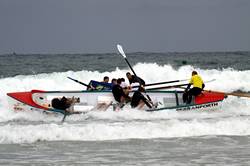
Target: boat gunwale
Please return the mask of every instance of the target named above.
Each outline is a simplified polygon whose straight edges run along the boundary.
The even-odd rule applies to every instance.
[[[108,93],[112,92],[111,93],[113,92],[109,90],[104,90],[100,91],[96,90],[84,90],[80,91],[74,90],[76,91],[72,90],[74,91],[68,90],[70,91],[47,91],[39,92],[35,92],[29,91],[33,94],[34,93]],[[177,90],[165,91],[167,90],[162,91],[154,90],[146,90],[146,93],[183,93],[184,91]],[[132,92],[136,92],[134,91],[129,91]]]

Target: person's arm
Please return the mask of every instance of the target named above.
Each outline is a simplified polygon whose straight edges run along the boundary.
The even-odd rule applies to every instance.
[[[139,78],[141,83],[141,85],[145,86],[145,81],[143,79]]]
[[[144,80],[137,76],[136,78],[135,76],[135,81],[141,83],[139,84],[144,86],[145,85],[145,81]]]
[[[203,82],[202,87],[202,91],[204,89],[205,85]]]
[[[185,92],[187,92],[191,86],[191,84],[189,83],[185,90]]]
[[[187,92],[193,83],[193,76],[192,76],[188,85],[185,90],[185,92]]]
[[[144,95],[141,94],[141,98],[143,101],[147,106],[147,107],[152,108],[152,105],[151,105],[149,100],[146,99]]]

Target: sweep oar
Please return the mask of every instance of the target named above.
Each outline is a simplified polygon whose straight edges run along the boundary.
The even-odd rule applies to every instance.
[[[226,95],[229,96],[229,95],[239,97],[245,97],[250,98],[250,93],[236,92],[224,92],[220,91],[208,90],[204,90],[202,91],[208,92],[221,93]],[[185,86],[185,84],[181,84],[183,85],[179,84],[181,85],[176,85],[165,87],[159,87],[159,89],[164,89],[177,87],[176,88],[186,89],[186,88],[182,86]],[[216,79],[212,79],[212,80],[206,82],[211,82],[215,80]],[[149,90],[156,90],[152,88],[150,89],[146,89]],[[187,85],[189,84],[186,84],[186,86]]]
[[[250,98],[250,94],[249,93],[235,92],[228,92],[230,93],[226,92],[217,91],[209,90],[205,90],[203,91],[218,93],[224,93],[225,95],[229,95],[239,97],[245,97]]]
[[[219,93],[224,94],[228,96],[231,95],[232,96],[241,97],[245,97],[250,98],[250,94],[249,93],[235,92],[224,92],[220,91],[208,90],[204,90],[202,91],[208,92]],[[183,87],[177,87],[179,88],[186,89]]]

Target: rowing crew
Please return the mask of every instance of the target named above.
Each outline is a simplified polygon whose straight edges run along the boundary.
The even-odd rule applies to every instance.
[[[108,83],[109,79],[106,75],[102,83],[96,86],[97,85],[94,85],[96,90],[97,89],[107,90],[109,87],[111,91],[112,89],[112,93],[114,97],[114,99],[118,102],[115,106],[114,104],[114,110],[121,108],[125,105],[125,104],[130,103],[131,107],[134,108],[142,109],[145,104],[150,108],[152,108],[153,103],[142,94],[146,91],[145,90],[143,86],[145,85],[145,81],[139,77],[131,74],[130,72],[127,72],[126,75],[130,84],[129,86],[125,83],[125,79],[124,78],[112,79],[111,84],[113,85],[111,85]],[[132,97],[129,96],[129,92],[132,90],[136,90],[135,91]],[[92,87],[94,82],[92,81],[91,84]],[[133,86],[135,86],[138,88],[133,88]],[[102,89],[101,87],[102,85]]]
[[[148,108],[157,107],[151,100],[149,96],[145,94],[145,88],[144,90],[145,82],[145,81],[139,77],[131,74],[131,73],[127,72],[126,75],[129,81],[130,85],[130,86],[126,85],[125,80],[124,78],[114,79],[112,79],[112,83],[108,83],[109,79],[106,75],[106,78],[105,76],[103,82],[99,82],[102,87],[98,89],[102,91],[104,87],[109,88],[112,90],[112,93],[116,101],[118,102],[114,110],[121,108],[126,104],[130,102],[131,107],[133,108],[142,109],[146,104]],[[192,75],[190,81],[183,94],[183,102],[189,104],[190,104],[192,100],[192,96],[197,96],[202,93],[202,91],[205,86],[205,85],[202,79],[195,70],[194,72],[193,70]],[[57,109],[62,109],[67,111],[74,103],[79,102],[74,99],[67,99],[64,97],[61,99],[53,99],[52,102],[52,107],[56,108]],[[132,97],[129,96],[129,93],[134,85],[136,85],[137,89],[134,93]],[[105,111],[111,103],[109,105],[104,107]],[[190,89],[191,85],[193,85],[194,86]],[[90,87],[92,88],[93,83]]]
[[[145,91],[143,85],[140,85],[134,93],[132,97],[129,96],[129,93],[131,89],[131,86],[123,87],[122,84],[122,79],[117,79],[117,83],[113,86],[112,91],[113,95],[115,99],[118,103],[117,107],[119,110],[119,106],[121,109],[125,104],[130,102],[131,107],[134,108],[141,109],[143,108],[145,104],[150,108],[152,108],[153,104],[151,100],[150,99],[145,97],[143,94]],[[142,79],[133,75],[130,76],[134,78],[134,80],[129,81],[131,82],[130,86],[132,84],[139,83],[139,84],[141,83],[136,81],[141,80],[145,83]],[[129,74],[131,73],[126,73]]]
[[[145,81],[139,77],[134,75],[132,75],[128,72],[126,75],[129,81],[130,85],[131,86],[127,86],[124,79],[123,78],[119,79],[117,79],[114,83],[113,81],[112,92],[115,99],[119,104],[120,107],[123,107],[126,103],[130,102],[131,107],[134,108],[142,109],[146,104],[148,108],[156,107],[152,102],[149,96],[145,95],[145,91],[144,87],[145,85]],[[196,71],[192,71],[192,76],[189,83],[184,92],[183,97],[183,102],[189,104],[190,104],[193,98],[193,96],[198,96],[202,91],[205,86],[205,85],[202,79],[198,74]],[[129,92],[131,91],[131,87],[136,84],[137,82],[137,85],[141,85],[139,87],[134,93],[132,97],[129,96]],[[193,85],[194,86],[190,89],[191,85]]]

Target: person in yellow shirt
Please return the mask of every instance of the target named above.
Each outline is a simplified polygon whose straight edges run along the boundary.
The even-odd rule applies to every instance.
[[[205,86],[205,85],[202,79],[195,70],[194,72],[193,70],[192,75],[192,76],[188,85],[186,89],[185,88],[185,93],[183,93],[187,96],[185,97],[187,98],[183,97],[185,103],[190,104],[192,100],[192,96],[198,96],[202,91]],[[189,89],[191,86],[192,84],[193,88]]]

